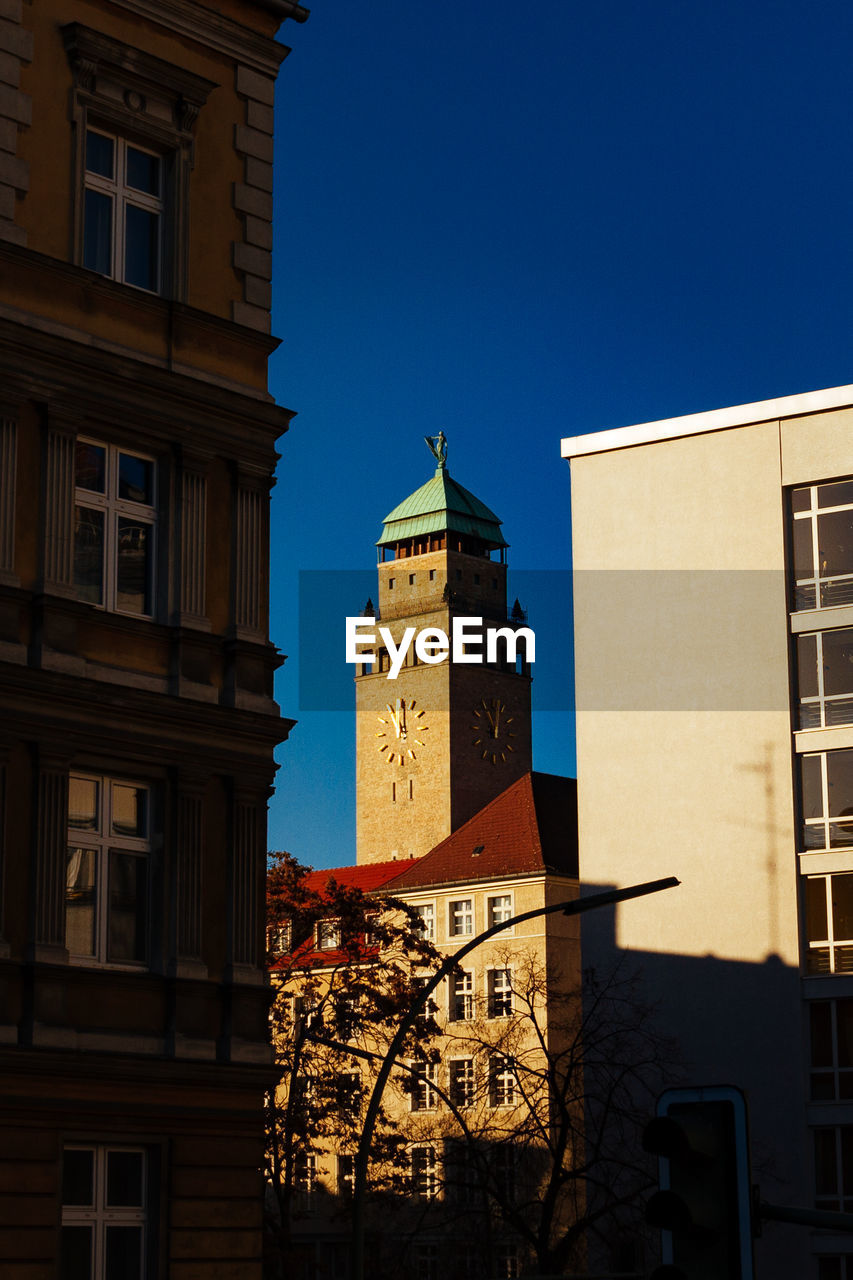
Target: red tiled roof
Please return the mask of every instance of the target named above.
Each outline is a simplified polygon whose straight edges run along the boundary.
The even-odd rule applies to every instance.
[[[409,866],[409,863],[401,864],[399,860],[386,861],[352,866],[313,870],[307,876],[304,883],[310,890],[322,894],[329,880],[334,879],[338,884],[351,888],[359,889],[365,893],[377,890],[400,874],[401,865]]]
[[[399,863],[379,864],[398,868],[397,877],[382,883],[392,894],[420,887],[498,879],[550,870],[571,877],[578,877],[577,808],[576,780],[532,771],[524,775],[423,857],[401,867]]]

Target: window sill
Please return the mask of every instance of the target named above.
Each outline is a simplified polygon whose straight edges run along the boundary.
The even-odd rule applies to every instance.
[[[794,731],[794,746],[796,752],[816,752],[848,747],[853,747],[853,725],[835,726]]]
[[[853,625],[853,605],[816,609],[791,612],[790,617],[790,629],[793,634]]]

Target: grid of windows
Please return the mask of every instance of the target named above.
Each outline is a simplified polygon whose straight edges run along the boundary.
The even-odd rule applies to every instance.
[[[153,459],[90,440],[78,439],[75,451],[75,500],[74,579],[78,598],[111,611],[150,617],[154,611],[154,546],[156,519],[155,466]]]
[[[853,478],[794,489],[792,494],[794,579],[795,583],[794,602],[796,610],[825,608],[853,603]]]
[[[107,963],[139,965],[148,961],[148,893],[151,809],[149,788],[127,781],[87,775],[71,775],[69,782],[69,836],[66,867],[65,912],[65,943],[72,957]]]
[[[813,1101],[853,1101],[853,999],[809,1001],[810,1039],[810,1096]]]
[[[469,1021],[475,1018],[474,976],[472,971],[459,971],[450,978],[450,986],[449,1019],[453,1021]]]
[[[146,1152],[139,1149],[117,1147],[70,1145],[63,1150],[62,1181],[61,1273],[64,1280],[107,1280],[116,1275],[124,1280],[141,1280],[146,1270],[146,1230],[148,1225]]]
[[[853,973],[853,872],[822,876],[810,876],[805,879],[805,916],[807,949],[806,968],[810,974]]]
[[[819,850],[853,846],[853,748],[805,755],[800,756],[801,799],[802,811],[801,837],[802,847],[806,850]]]
[[[450,937],[472,936],[474,931],[474,924],[473,901],[469,898],[458,900],[449,901],[449,933]]]
[[[475,1066],[473,1058],[450,1059],[449,1066],[449,1093],[452,1103],[458,1108],[467,1108],[474,1104],[476,1097],[476,1083]]]
[[[512,1015],[512,969],[493,969],[488,971],[488,1001],[489,1017],[494,1018],[507,1017]]]
[[[159,292],[162,280],[162,234],[164,203],[163,157],[117,136],[89,128],[86,132],[83,225],[83,266],[101,274],[151,292]]]

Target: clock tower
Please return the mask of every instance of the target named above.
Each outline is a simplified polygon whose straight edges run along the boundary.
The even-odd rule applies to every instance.
[[[499,640],[496,661],[486,664],[485,645],[469,644],[467,653],[431,665],[418,659],[412,642],[396,679],[389,678],[391,659],[378,634],[379,625],[388,628],[397,646],[408,627],[418,633],[434,627],[451,637],[454,617],[482,618],[482,628],[517,628],[526,620],[518,607],[507,615],[506,548],[499,517],[450,476],[446,463],[446,441],[443,433],[427,440],[437,464],[434,476],[386,515],[378,545],[378,608],[366,610],[376,619],[376,644],[369,646],[378,660],[356,667],[357,801],[357,860],[358,864],[423,855],[531,768],[531,679],[523,643],[518,661],[509,661],[505,642]]]

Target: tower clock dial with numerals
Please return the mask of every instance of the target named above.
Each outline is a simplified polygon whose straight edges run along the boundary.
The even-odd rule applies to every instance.
[[[426,746],[426,739],[422,736],[429,732],[426,722],[426,713],[414,699],[410,700],[399,698],[395,702],[386,704],[385,713],[378,716],[380,728],[376,732],[377,748],[389,764],[401,766],[417,759],[418,751]]]
[[[514,717],[508,713],[507,705],[498,697],[480,699],[473,709],[474,722],[471,727],[475,734],[473,745],[479,749],[481,758],[495,765],[501,762],[505,762],[514,750],[513,741],[516,735],[513,729]]]

